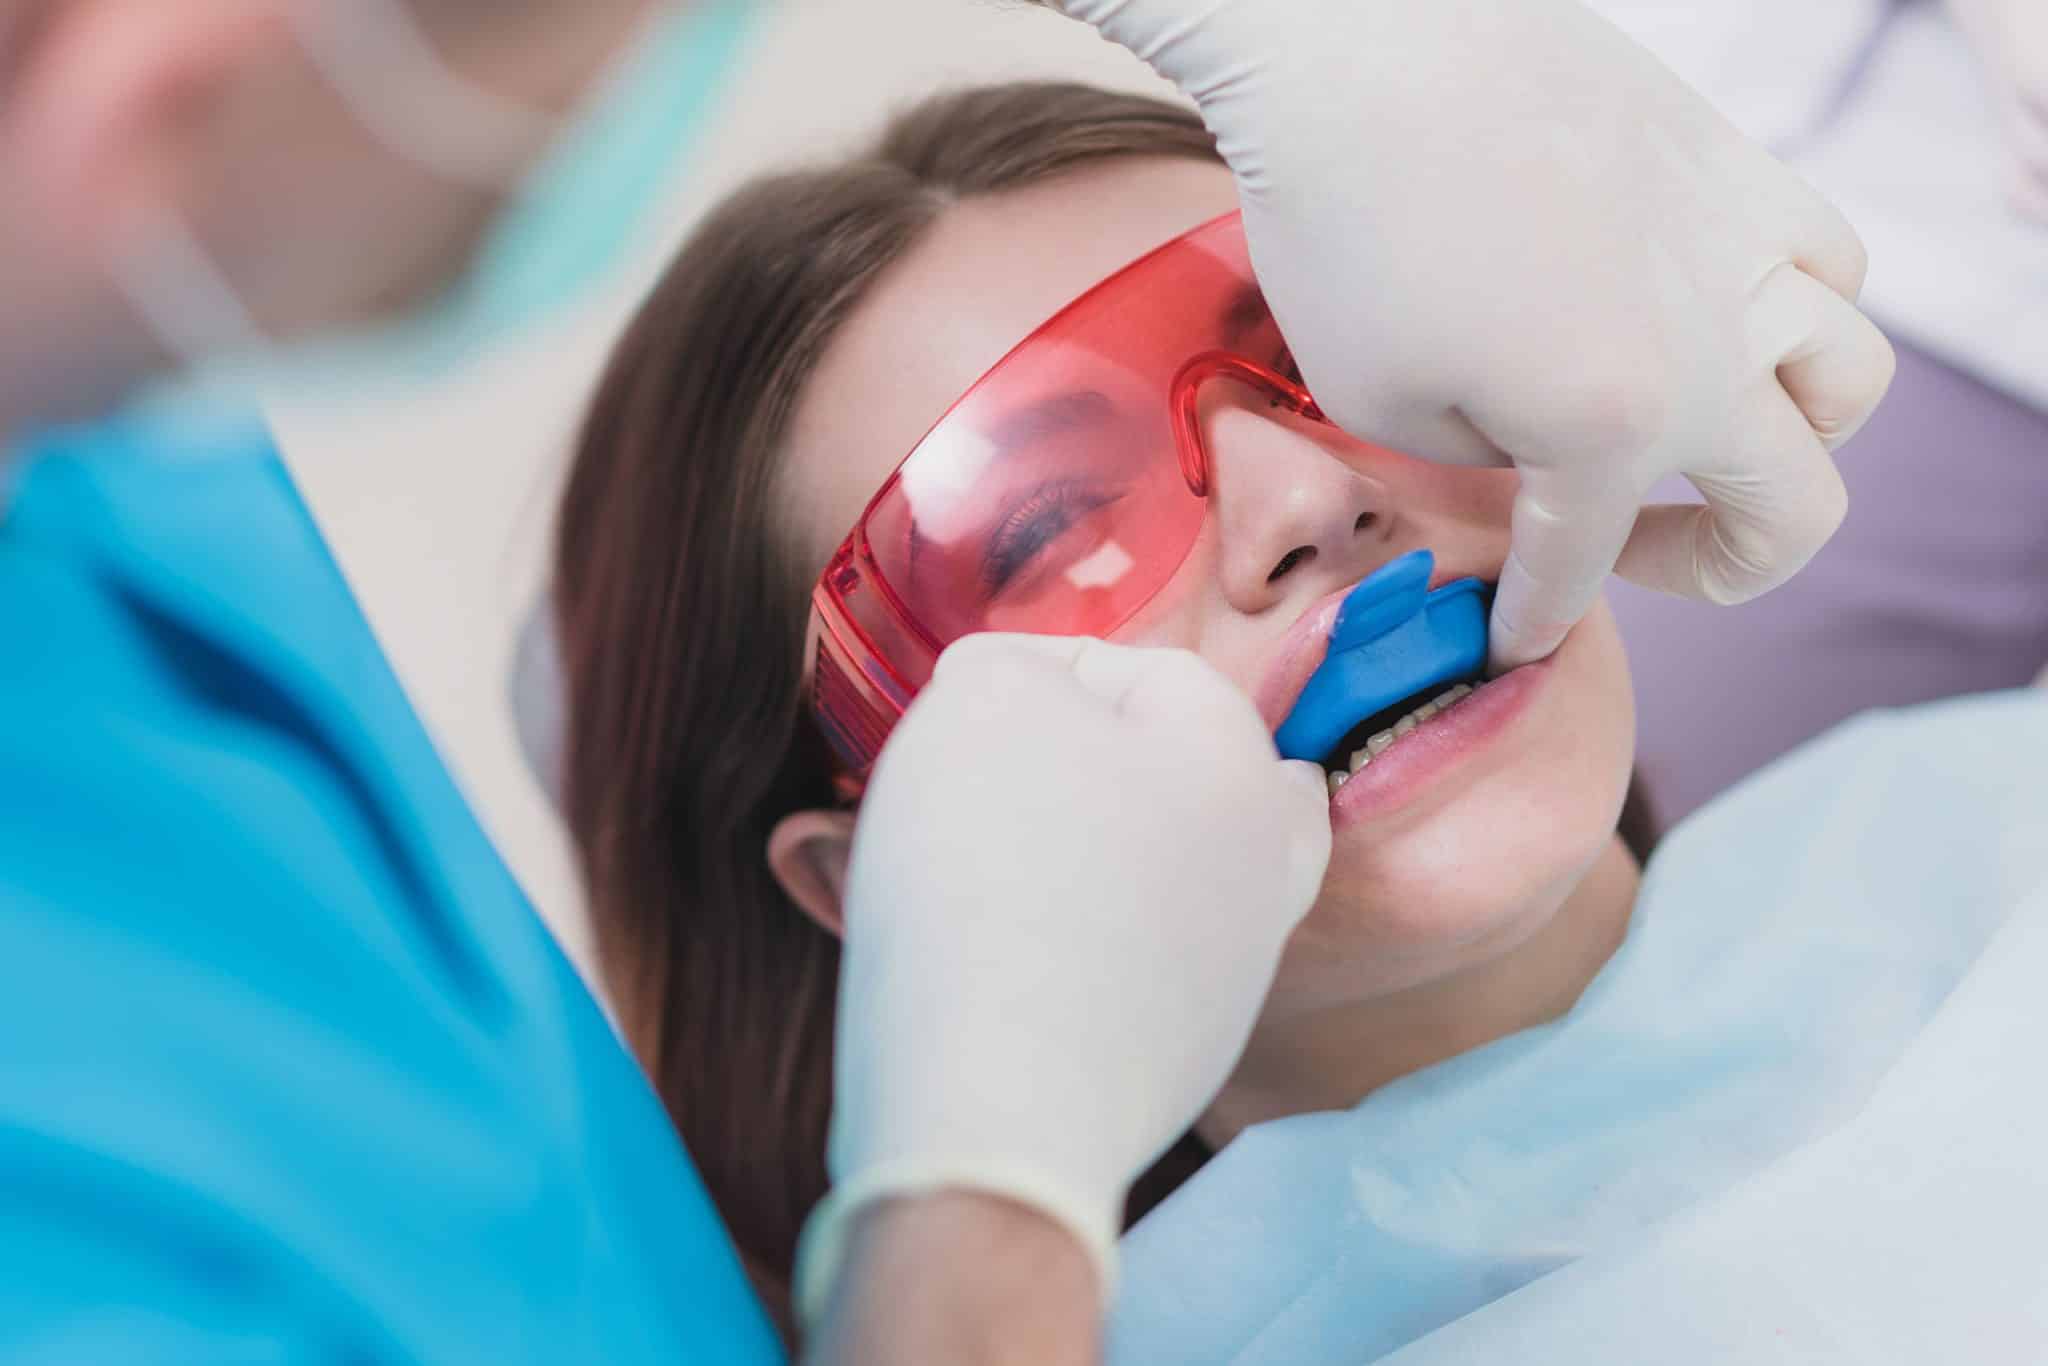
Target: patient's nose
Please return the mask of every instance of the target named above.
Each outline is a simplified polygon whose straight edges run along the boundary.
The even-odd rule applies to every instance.
[[[1216,518],[1223,593],[1234,609],[1252,615],[1304,594],[1318,594],[1365,575],[1382,560],[1396,520],[1386,484],[1338,456],[1323,425],[1274,408],[1251,391],[1233,389],[1205,407],[1204,426],[1210,481],[1211,516]]]

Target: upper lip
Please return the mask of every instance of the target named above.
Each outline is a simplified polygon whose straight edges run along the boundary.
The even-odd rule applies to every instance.
[[[1326,657],[1329,638],[1343,601],[1360,581],[1351,581],[1313,604],[1300,615],[1281,640],[1255,691],[1254,700],[1268,732],[1278,732],[1309,682]]]
[[[1311,679],[1327,657],[1329,638],[1343,602],[1366,576],[1349,581],[1305,609],[1281,639],[1255,690],[1254,701],[1268,732],[1277,732],[1291,713]],[[1439,561],[1428,585],[1432,592],[1467,575],[1448,569]]]

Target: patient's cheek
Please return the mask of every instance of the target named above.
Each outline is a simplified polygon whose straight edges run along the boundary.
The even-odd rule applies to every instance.
[[[1138,647],[1183,649],[1197,652],[1235,681],[1243,682],[1231,666],[1231,660],[1214,649],[1213,632],[1204,630],[1204,594],[1195,562],[1200,556],[1194,553],[1171,582],[1106,638],[1117,644]]]

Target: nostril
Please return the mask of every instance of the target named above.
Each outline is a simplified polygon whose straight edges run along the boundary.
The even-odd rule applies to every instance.
[[[1366,532],[1377,524],[1378,519],[1375,513],[1368,511],[1361,514],[1356,520],[1353,530],[1358,533]]]
[[[1281,559],[1268,576],[1268,584],[1277,582],[1290,572],[1315,558],[1317,551],[1313,546],[1300,546],[1291,550]]]

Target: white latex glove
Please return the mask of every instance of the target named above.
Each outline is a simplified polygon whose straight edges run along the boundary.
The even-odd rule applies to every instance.
[[[1138,54],[1198,101],[1238,179],[1256,269],[1312,390],[1332,418],[1362,436],[1439,461],[1516,464],[1524,478],[1491,634],[1497,667],[1545,656],[1591,605],[1610,569],[1657,588],[1729,604],[1760,594],[1796,573],[1839,526],[1847,499],[1830,453],[1865,421],[1889,384],[1894,362],[1888,343],[1854,305],[1866,272],[1863,245],[1833,206],[1733,127],[1640,46],[1576,0],[1059,0],[1063,8]],[[1682,471],[1708,498],[1708,507],[1639,509],[1652,484]]]
[[[1993,84],[1995,99],[2010,136],[2015,155],[2013,201],[2022,211],[2048,224],[2048,0],[1949,0],[1950,7],[1972,42]]]
[[[825,1307],[855,1215],[874,1200],[959,1187],[994,1193],[1035,1208],[1066,1225],[1094,1256],[1107,1298],[1127,1187],[1192,1124],[1233,1068],[1271,984],[1283,945],[1318,893],[1330,850],[1326,780],[1315,765],[1281,762],[1252,703],[1192,654],[1044,637],[980,636],[955,644],[884,750],[862,805],[849,874],[828,1164],[836,1187],[808,1224],[798,1262],[797,1308],[809,1322]]]

